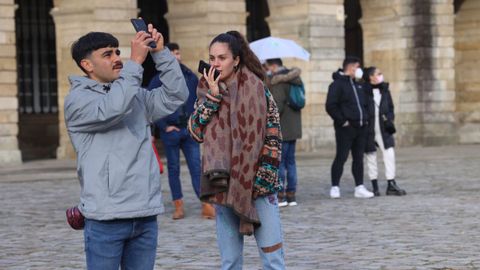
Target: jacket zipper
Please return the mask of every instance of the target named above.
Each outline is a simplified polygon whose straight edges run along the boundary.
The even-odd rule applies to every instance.
[[[358,110],[359,108],[360,118],[360,125],[362,128],[363,124],[363,113],[361,108],[359,99],[356,88],[355,87],[351,78],[349,78],[352,89],[353,89],[357,104]]]

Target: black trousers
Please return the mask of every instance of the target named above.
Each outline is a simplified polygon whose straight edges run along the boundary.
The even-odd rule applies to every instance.
[[[352,174],[353,174],[356,186],[363,184],[363,176],[364,172],[363,161],[366,144],[368,128],[365,126],[357,128],[355,127],[348,126],[346,127],[335,127],[336,149],[336,156],[331,168],[331,177],[332,186],[338,186],[342,175],[344,165],[348,158],[350,150],[351,151],[353,160],[352,165]]]

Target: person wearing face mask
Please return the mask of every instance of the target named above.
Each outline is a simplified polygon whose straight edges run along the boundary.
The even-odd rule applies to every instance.
[[[344,68],[334,72],[332,76],[334,81],[329,86],[326,103],[326,111],[330,115],[334,122],[336,145],[336,155],[331,168],[331,184],[330,197],[335,199],[341,197],[339,185],[343,170],[344,165],[348,158],[350,151],[352,154],[352,171],[355,182],[355,189],[354,196],[357,198],[371,198],[375,195],[366,189],[363,183],[363,160],[368,129],[368,103],[362,85],[354,79],[362,79],[363,72],[360,66],[360,60],[355,57],[346,57],[342,66]]]
[[[381,70],[375,67],[370,67],[365,69],[364,75],[364,79],[366,83],[366,91],[370,106],[370,113],[369,130],[366,148],[366,157],[368,174],[372,184],[373,191],[376,196],[380,196],[377,179],[378,179],[377,155],[376,153],[377,147],[382,151],[385,168],[385,173],[388,184],[386,191],[386,195],[394,195],[399,196],[406,195],[406,191],[397,186],[395,179],[395,155],[394,148],[395,144],[393,134],[394,130],[387,127],[387,121],[394,122],[394,106],[389,89],[389,84],[385,82]]]
[[[216,207],[216,222],[217,240],[220,251],[222,269],[242,269],[244,236],[254,234],[264,269],[285,269],[282,234],[277,194],[281,187],[278,175],[278,169],[280,164],[282,135],[280,129],[280,117],[277,106],[272,95],[264,85],[265,73],[258,59],[250,49],[244,37],[238,31],[230,31],[216,36],[211,42],[209,48],[210,70],[205,70],[197,88],[197,107],[190,118],[188,128],[193,138],[204,145],[203,150],[200,198],[203,202],[213,203]],[[215,69],[221,74],[215,79]]]

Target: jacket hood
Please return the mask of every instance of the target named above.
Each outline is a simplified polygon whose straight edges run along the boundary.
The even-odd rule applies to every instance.
[[[71,85],[71,90],[69,91],[73,91],[77,89],[83,89],[87,88],[101,93],[105,93],[103,90],[103,86],[107,84],[102,84],[85,76],[69,76],[69,80]]]
[[[344,80],[348,81],[350,78],[350,77],[344,74],[342,69],[338,69],[336,72],[332,73],[332,76],[333,80]]]
[[[273,75],[270,82],[273,85],[281,83],[286,83],[301,84],[300,73],[301,75],[301,69],[294,67],[292,69],[288,70],[285,71],[287,72],[281,72]]]

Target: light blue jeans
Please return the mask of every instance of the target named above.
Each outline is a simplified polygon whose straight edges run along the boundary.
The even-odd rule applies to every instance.
[[[156,254],[158,230],[156,216],[140,218],[123,219],[108,221],[99,221],[88,219],[85,220],[85,226],[84,230],[86,258],[88,270],[118,270],[120,266],[124,270],[153,270]]]
[[[254,233],[264,270],[281,270],[285,269],[282,231],[278,206],[277,196],[275,195],[264,196],[260,197],[255,200],[255,206],[262,226],[255,229]],[[243,236],[239,232],[239,218],[235,214],[232,209],[216,205],[216,212],[217,240],[219,246],[222,266],[221,270],[238,270],[242,269],[243,263],[243,249],[244,241]],[[264,249],[274,247],[279,244],[283,245],[274,251],[270,251],[265,252]]]

